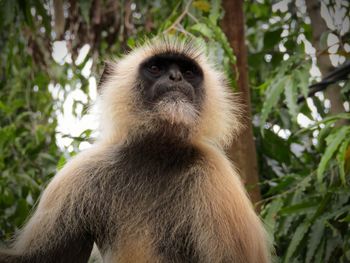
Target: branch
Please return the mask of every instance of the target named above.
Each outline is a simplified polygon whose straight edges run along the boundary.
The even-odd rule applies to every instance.
[[[350,61],[337,68],[330,73],[324,78],[323,78],[321,82],[316,83],[309,86],[310,91],[308,92],[308,96],[306,97],[310,97],[312,96],[317,92],[324,90],[330,85],[342,80],[347,80],[349,79],[350,69]],[[298,103],[299,103],[303,102],[306,98],[303,96],[299,96],[297,102]]]
[[[192,2],[192,0],[188,2],[184,10],[177,19],[176,19],[172,25],[165,30],[164,29],[163,34],[166,34],[169,33],[171,30],[176,29],[174,30],[178,29],[176,27],[180,24],[182,20],[188,13],[189,8]]]

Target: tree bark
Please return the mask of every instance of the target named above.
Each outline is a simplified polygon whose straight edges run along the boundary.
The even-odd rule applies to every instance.
[[[324,50],[322,50],[320,40],[323,33],[327,32],[328,28],[324,20],[321,15],[320,4],[320,0],[306,0],[307,11],[311,21],[312,33],[312,39],[313,45],[316,49],[317,59],[317,64],[321,72],[322,76],[325,76],[329,73],[334,70],[334,68],[329,57],[328,52],[324,52]],[[329,86],[325,91],[325,95],[330,101],[331,106],[330,110],[331,114],[335,114],[345,112],[343,101],[341,97],[341,88],[338,84],[334,84]],[[341,122],[346,120],[340,120],[340,123],[336,123],[339,125],[346,124]]]
[[[243,0],[223,0],[223,6],[225,13],[222,23],[222,27],[233,49],[237,59],[236,69],[232,66],[232,70],[238,70],[238,80],[237,78],[238,93],[244,108],[245,115],[243,119],[244,128],[229,148],[229,155],[240,172],[242,178],[246,186],[251,199],[254,204],[261,200],[260,189],[258,185],[259,179],[255,144],[252,127],[250,92],[248,82],[248,75],[247,52],[245,43],[244,26],[245,25],[243,11]],[[260,210],[258,206],[256,210]]]
[[[62,38],[65,26],[65,21],[63,7],[63,1],[61,0],[55,0],[53,1],[54,13],[54,28],[56,35],[56,39],[60,39]]]

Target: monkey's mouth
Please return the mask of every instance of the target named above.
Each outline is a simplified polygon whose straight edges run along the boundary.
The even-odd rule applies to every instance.
[[[158,100],[167,100],[171,101],[184,100],[189,100],[188,96],[182,92],[177,90],[172,90],[174,91],[168,91],[159,95],[157,99]]]
[[[157,90],[154,94],[153,99],[154,102],[163,101],[173,101],[171,102],[178,101],[182,100],[181,101],[185,100],[189,102],[193,102],[194,98],[194,94],[192,90],[188,87],[178,86],[173,86],[169,87],[162,87],[158,89]]]

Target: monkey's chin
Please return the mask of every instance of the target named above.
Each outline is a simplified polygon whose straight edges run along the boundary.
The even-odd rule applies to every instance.
[[[156,107],[156,111],[162,121],[164,121],[171,125],[183,125],[189,127],[195,125],[198,115],[198,113],[196,109],[188,99],[184,97],[177,97],[177,98],[170,96],[166,96],[157,102]]]

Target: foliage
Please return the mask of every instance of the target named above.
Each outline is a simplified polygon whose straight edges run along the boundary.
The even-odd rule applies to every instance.
[[[55,143],[55,132],[56,124],[54,110],[54,102],[47,88],[51,80],[50,75],[37,64],[34,57],[41,54],[34,54],[42,40],[34,34],[29,38],[24,37],[24,29],[29,27],[35,28],[35,22],[28,19],[25,7],[17,5],[15,1],[1,1],[0,47],[0,155],[0,238],[9,237],[9,233],[13,232],[17,226],[22,225],[48,179],[55,173],[56,162],[60,152]],[[36,37],[36,42],[31,39]]]
[[[308,95],[308,85],[316,80],[313,66],[322,55],[322,51],[312,52],[310,46],[313,41],[309,22],[305,18],[307,14],[303,3],[291,2],[283,8],[282,2],[261,4],[257,2],[246,4],[247,24],[247,32],[249,51],[250,78],[253,88],[252,96],[259,161],[264,206],[262,214],[269,231],[273,234],[276,253],[280,262],[350,262],[349,232],[350,202],[349,198],[350,152],[350,127],[341,125],[350,119],[350,113],[340,113],[336,115],[329,115],[330,109],[323,95],[319,93],[298,104],[297,99]],[[338,37],[340,43],[338,50],[332,51],[334,55],[340,54],[349,58],[349,50],[345,52],[344,45],[349,44],[349,38],[335,29],[332,33]],[[349,94],[346,90],[346,83],[341,82],[343,101],[349,101]],[[339,7],[331,1],[326,7],[332,11]],[[349,14],[349,4],[343,2],[343,8]],[[328,51],[327,41],[321,39],[325,50]],[[275,11],[271,15],[271,6]],[[309,121],[308,126],[302,122]]]
[[[47,182],[68,157],[75,153],[91,134],[89,128],[76,136],[60,130],[57,121],[66,109],[64,105],[73,93],[81,91],[86,99],[73,97],[71,110],[77,119],[84,119],[91,99],[92,83],[97,80],[92,72],[101,73],[104,59],[116,57],[133,47],[143,39],[164,33],[182,36],[193,36],[208,47],[207,52],[227,74],[234,88],[237,75],[231,68],[236,59],[219,25],[223,12],[220,1],[211,0],[179,1],[122,1],[104,0],[102,4],[98,0],[80,1],[17,1],[1,0],[0,8],[0,84],[0,239],[5,240],[22,225]],[[298,97],[307,98],[309,84],[321,80],[313,72],[320,52],[312,52],[312,30],[303,1],[245,1],[246,33],[249,54],[248,58],[254,129],[258,154],[263,206],[262,215],[267,226],[273,237],[277,255],[281,262],[350,262],[350,193],[349,188],[350,158],[350,128],[343,122],[348,123],[350,116],[348,112],[330,115],[330,109],[322,92],[297,104]],[[322,35],[321,42],[325,49],[321,53],[349,57],[349,33],[333,28]],[[346,12],[350,13],[348,1],[322,1],[326,10],[335,10],[341,2]],[[331,33],[340,39],[338,50],[329,49],[327,39]],[[67,48],[66,55],[58,61],[53,54],[58,44],[62,44]],[[349,83],[340,82],[343,101],[349,101]],[[85,56],[80,55],[87,45],[89,50]],[[63,4],[62,10],[56,6],[52,2]],[[303,125],[302,119],[307,120],[310,125]]]

